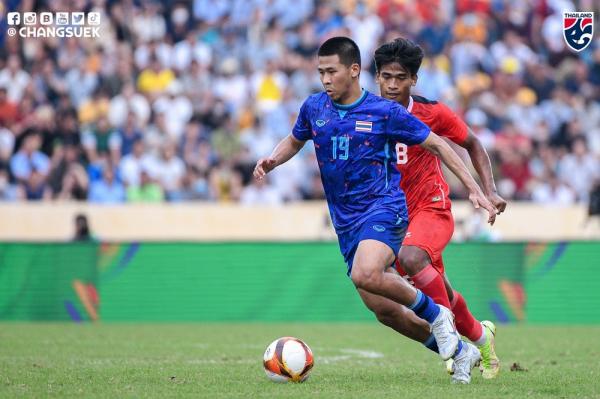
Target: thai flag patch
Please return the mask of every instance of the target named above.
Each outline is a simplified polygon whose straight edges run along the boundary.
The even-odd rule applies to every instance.
[[[366,121],[356,121],[355,126],[355,131],[370,132],[372,132],[372,122]]]

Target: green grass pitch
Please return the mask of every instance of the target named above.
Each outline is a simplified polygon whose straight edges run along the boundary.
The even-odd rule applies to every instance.
[[[421,346],[398,335],[373,321],[369,323],[269,324],[93,324],[0,323],[0,397],[12,398],[63,397],[91,398],[128,397],[258,398],[596,398],[600,398],[600,326],[547,327],[527,326],[498,326],[497,349],[502,361],[502,372],[496,380],[483,380],[476,370],[470,386],[453,386],[439,359]],[[311,377],[303,384],[275,384],[267,379],[262,368],[262,352],[272,340],[285,335],[300,337],[311,347],[315,356],[315,365]],[[522,371],[510,371],[515,362]]]

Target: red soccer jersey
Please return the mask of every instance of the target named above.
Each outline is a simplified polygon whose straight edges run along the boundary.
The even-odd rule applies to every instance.
[[[403,176],[400,185],[406,195],[409,216],[426,207],[432,207],[446,209],[450,209],[449,188],[442,172],[440,159],[428,151],[417,145],[408,147],[404,144],[399,142],[395,145],[397,160],[397,167]],[[420,120],[430,127],[433,132],[440,136],[446,137],[456,143],[461,144],[467,138],[468,132],[466,124],[445,105],[436,101],[431,101],[419,96],[411,96],[407,110]]]

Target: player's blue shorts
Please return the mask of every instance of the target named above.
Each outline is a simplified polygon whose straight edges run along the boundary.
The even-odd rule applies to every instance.
[[[407,221],[400,218],[397,214],[389,212],[385,212],[370,217],[354,229],[338,234],[339,245],[342,254],[347,265],[347,275],[350,276],[352,268],[353,261],[358,245],[362,240],[371,239],[379,241],[389,246],[393,251],[395,256],[397,255],[407,230]]]

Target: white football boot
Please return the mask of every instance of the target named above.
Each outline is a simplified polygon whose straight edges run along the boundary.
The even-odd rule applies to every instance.
[[[462,350],[454,356],[454,372],[452,376],[452,383],[469,384],[471,380],[471,372],[473,368],[480,364],[481,355],[477,347],[470,343],[462,341]]]
[[[460,338],[454,324],[454,317],[451,311],[444,306],[438,305],[440,309],[440,313],[436,318],[431,325],[431,331],[437,343],[440,357],[444,360],[451,358],[456,352]]]

